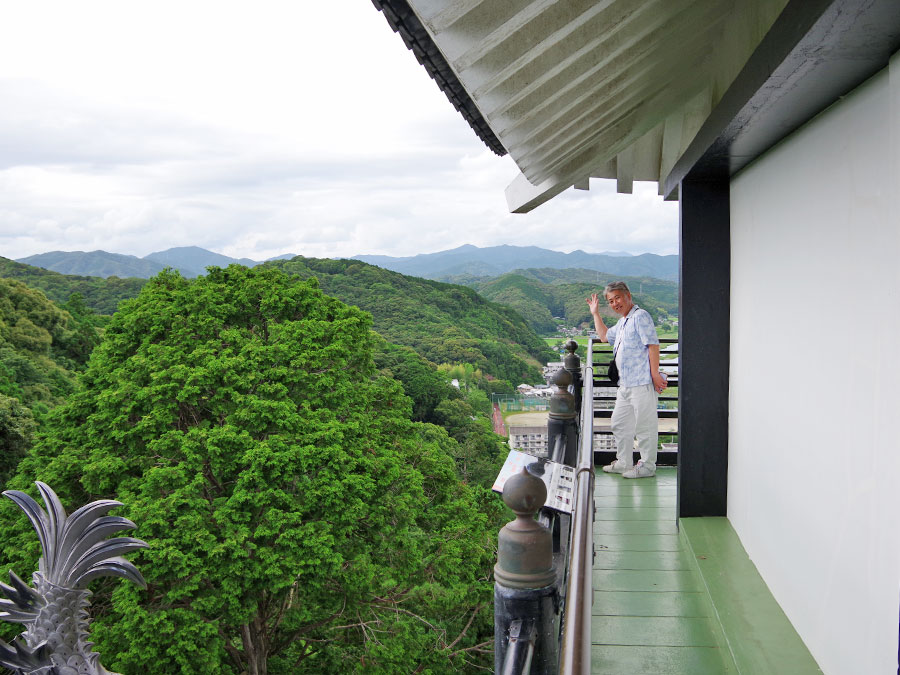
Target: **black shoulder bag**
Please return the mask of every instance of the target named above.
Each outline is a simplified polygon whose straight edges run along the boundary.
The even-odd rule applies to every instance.
[[[619,375],[617,366],[615,358],[616,353],[615,348],[613,354],[613,359],[608,363],[607,377],[611,382],[614,386],[618,386],[619,379]]]
[[[618,370],[615,358],[616,356],[620,334],[622,339],[624,339],[624,330],[629,317],[628,316],[622,326],[621,333],[617,330],[617,338],[613,353],[613,359],[608,363],[607,377],[614,386],[618,386],[619,378]]]

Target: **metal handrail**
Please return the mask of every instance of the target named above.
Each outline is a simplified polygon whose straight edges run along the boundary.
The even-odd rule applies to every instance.
[[[593,446],[593,337],[588,342],[587,358],[583,367],[583,382],[579,447],[576,469],[574,496],[575,509],[573,514],[569,546],[569,566],[567,574],[566,604],[562,630],[559,671],[560,675],[588,675],[591,670],[591,612],[593,596],[592,583],[593,549],[593,503],[594,481]]]

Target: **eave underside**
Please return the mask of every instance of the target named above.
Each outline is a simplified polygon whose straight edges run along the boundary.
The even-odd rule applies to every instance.
[[[523,173],[506,192],[513,211],[527,211],[572,185],[588,189],[591,177],[616,179],[620,191],[630,193],[634,180],[657,181],[667,174],[783,7],[785,0],[585,0],[565,2],[539,0],[408,0],[408,4],[482,117]]]
[[[452,100],[467,97],[463,113],[482,138],[485,127],[523,172],[507,187],[507,199],[513,212],[527,212],[571,186],[588,190],[591,178],[616,179],[619,192],[631,192],[634,181],[658,181],[660,195],[676,199],[678,182],[691,170],[730,174],[883,66],[898,46],[900,3],[893,0],[612,0],[375,0],[376,6],[406,7],[420,24],[415,44],[431,41],[429,49],[419,47],[415,54],[437,54],[444,65],[430,68],[452,72],[443,86]]]

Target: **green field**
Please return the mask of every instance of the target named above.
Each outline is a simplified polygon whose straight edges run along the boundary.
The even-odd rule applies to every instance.
[[[575,336],[570,338],[563,336],[551,336],[542,338],[551,349],[562,349],[562,345],[570,339],[574,339],[579,346],[579,354],[584,355],[588,340],[588,336]],[[657,325],[657,334],[660,339],[678,339],[678,329],[664,331]]]
[[[550,337],[544,337],[543,339],[549,347],[554,348],[558,345],[560,346],[570,339],[574,339],[578,343],[580,347],[586,347],[587,341],[588,340],[587,336],[576,336],[571,338],[567,337],[554,336]]]

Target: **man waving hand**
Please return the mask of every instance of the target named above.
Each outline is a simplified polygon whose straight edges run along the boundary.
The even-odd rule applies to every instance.
[[[595,292],[587,301],[600,340],[612,344],[619,375],[619,385],[611,421],[611,429],[616,441],[617,459],[602,469],[609,473],[621,473],[625,479],[655,476],[658,438],[657,403],[659,394],[666,388],[665,378],[659,371],[659,341],[652,319],[648,313],[634,304],[630,290],[624,282],[618,281],[607,285],[603,292],[608,305],[620,318],[614,327],[607,328],[599,313],[599,297]],[[642,459],[633,467],[633,446],[636,438]]]

